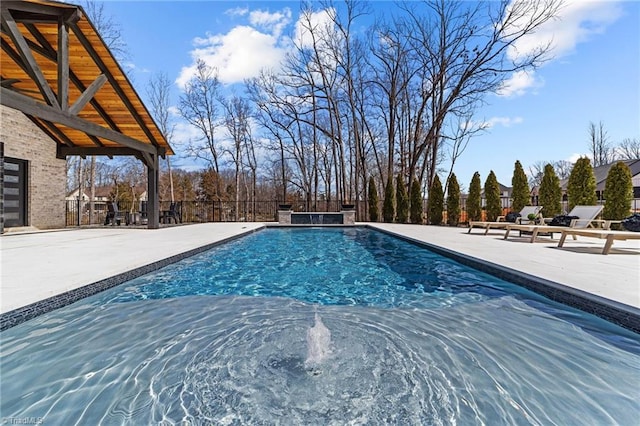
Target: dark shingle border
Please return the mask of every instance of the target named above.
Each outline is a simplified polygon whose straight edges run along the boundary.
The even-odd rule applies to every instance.
[[[13,310],[0,315],[0,332],[7,329],[46,313],[71,304],[85,298],[96,294],[174,263],[228,242],[262,230],[266,226],[261,226],[224,239],[159,260],[123,273],[86,285]]]
[[[448,249],[386,230],[375,227],[365,225],[363,226],[392,236],[427,249],[465,265],[525,288],[555,301],[594,315],[640,334],[640,310],[633,307],[555,282],[519,271],[497,264],[483,260]]]

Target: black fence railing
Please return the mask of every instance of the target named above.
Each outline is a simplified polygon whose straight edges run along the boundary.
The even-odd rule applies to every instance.
[[[230,201],[177,201],[175,208],[179,221],[184,223],[223,222],[275,221],[277,217],[278,201],[242,201],[238,202]],[[105,224],[108,214],[107,202],[94,202],[93,216],[90,220],[90,205],[89,201],[71,200],[66,202],[66,226],[81,226],[93,224]],[[141,202],[134,203],[121,201],[116,203],[119,211],[133,222],[137,223],[146,218],[146,210]],[[170,211],[170,201],[162,202],[159,207],[160,213]]]
[[[277,221],[277,211],[283,203],[273,200],[267,201],[192,201],[176,201],[176,210],[181,223],[224,222],[266,222]],[[66,204],[66,226],[80,226],[105,224],[108,213],[107,202],[103,201],[94,201],[93,217],[90,221],[90,202],[81,200],[68,200]],[[298,212],[337,212],[345,208],[354,209],[356,213],[356,221],[369,221],[367,201],[352,202],[317,200],[315,201],[295,201],[288,204],[285,208]],[[128,218],[127,222],[134,223],[140,223],[146,216],[143,202],[134,203],[121,201],[117,203],[118,209]],[[465,199],[462,199],[460,223],[467,223]],[[510,211],[510,199],[502,197],[503,215]],[[160,204],[160,212],[169,211],[171,202],[163,200]],[[640,212],[640,199],[634,199],[631,208],[632,212]],[[378,212],[381,217],[383,200],[379,201]],[[423,201],[423,212],[427,212],[427,200]],[[562,206],[563,210],[567,210],[567,202],[563,201]]]
[[[183,223],[224,222],[264,222],[277,221],[277,211],[283,204],[275,200],[265,201],[243,201],[238,202],[232,201],[177,201],[175,208],[179,220]],[[66,226],[80,226],[105,224],[108,216],[107,201],[95,201],[93,209],[93,216],[90,221],[90,202],[85,200],[67,200],[66,205]],[[327,201],[323,200],[310,203],[304,202],[293,202],[285,208],[300,212],[335,212],[340,211],[345,203],[338,201]],[[142,202],[133,203],[124,201],[117,202],[118,211],[127,218],[126,223],[138,223],[147,216]],[[159,208],[161,217],[163,212],[169,212],[171,201],[161,201]]]

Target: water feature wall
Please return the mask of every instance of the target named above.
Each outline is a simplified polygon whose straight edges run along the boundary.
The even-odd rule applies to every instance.
[[[285,225],[309,225],[313,226],[332,225],[351,225],[355,224],[355,211],[351,210],[347,210],[339,212],[295,212],[288,210],[278,210],[278,223]]]

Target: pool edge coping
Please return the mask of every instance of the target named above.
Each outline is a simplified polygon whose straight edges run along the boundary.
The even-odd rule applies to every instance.
[[[157,270],[169,265],[213,248],[217,246],[265,229],[268,225],[262,225],[257,228],[246,230],[234,235],[179,253],[172,255],[115,275],[69,290],[0,314],[0,332],[8,329],[44,314],[71,304],[109,289],[128,281]]]
[[[425,248],[465,265],[525,288],[552,300],[594,315],[634,332],[640,334],[640,309],[550,280],[533,275],[437,245],[388,230],[365,224],[363,226],[398,238]]]

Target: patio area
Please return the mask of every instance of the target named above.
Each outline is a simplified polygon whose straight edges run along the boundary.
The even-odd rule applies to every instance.
[[[209,223],[175,226],[154,230],[119,227],[106,227],[86,229],[68,229],[55,231],[5,234],[0,239],[1,271],[1,314],[5,313],[87,285],[141,268],[155,268],[157,264],[170,262],[182,254],[257,230],[274,223],[241,222],[237,223]],[[576,241],[568,239],[564,247],[557,248],[558,239],[531,244],[526,237],[503,240],[504,230],[490,231],[489,235],[467,234],[467,228],[456,228],[416,225],[388,224],[367,224],[373,228],[464,255],[514,272],[539,278],[593,297],[593,299],[640,316],[640,240],[616,241],[609,255],[601,255],[603,240],[581,237]]]

